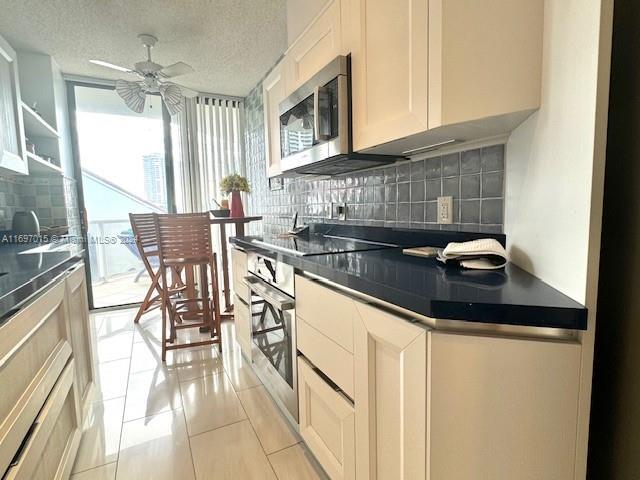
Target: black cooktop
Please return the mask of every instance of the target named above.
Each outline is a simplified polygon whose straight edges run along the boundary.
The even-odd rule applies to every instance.
[[[312,233],[296,237],[294,236],[272,235],[261,237],[251,237],[251,243],[259,247],[282,251],[282,252],[298,256],[308,256],[374,250],[396,247],[396,245],[391,244],[351,239]]]

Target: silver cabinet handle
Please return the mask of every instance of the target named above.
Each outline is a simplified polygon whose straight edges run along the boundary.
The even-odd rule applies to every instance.
[[[281,311],[290,310],[295,308],[295,299],[285,294],[265,283],[253,276],[245,276],[244,279],[251,291]]]

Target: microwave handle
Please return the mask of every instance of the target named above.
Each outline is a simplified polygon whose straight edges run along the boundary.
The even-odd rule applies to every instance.
[[[326,89],[324,87],[316,86],[314,90],[314,137],[318,140],[327,140],[331,137],[326,134],[321,132],[320,123],[320,101],[319,99],[320,95],[326,92]]]

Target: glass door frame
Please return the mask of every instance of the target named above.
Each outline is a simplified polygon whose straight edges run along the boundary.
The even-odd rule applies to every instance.
[[[83,87],[107,90],[115,90],[115,82],[106,80],[99,80],[94,81],[66,80],[66,88],[72,148],[73,166],[73,173],[76,183],[78,203],[78,213],[80,220],[80,235],[85,246],[84,253],[85,270],[89,309],[97,311],[104,311],[134,307],[140,305],[140,302],[101,307],[95,308],[91,276],[91,265],[89,255],[90,250],[86,242],[88,238],[88,226],[84,195],[77,123],[77,109],[75,91],[76,87]],[[176,213],[176,208],[173,167],[173,153],[171,131],[171,116],[162,101],[162,113],[164,144],[165,172],[168,213]]]

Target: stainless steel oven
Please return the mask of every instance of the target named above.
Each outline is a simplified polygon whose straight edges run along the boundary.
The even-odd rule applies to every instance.
[[[281,167],[284,174],[302,174],[333,175],[393,162],[398,158],[394,156],[377,155],[356,153],[352,151],[351,128],[350,58],[340,55],[279,104],[280,124]]]
[[[256,372],[273,397],[289,414],[294,423],[298,423],[297,370],[297,353],[295,307],[294,271],[292,267],[267,256],[254,252],[248,252],[248,275],[245,279],[251,291],[253,305],[257,305],[257,310],[251,315],[252,343],[251,357]]]

